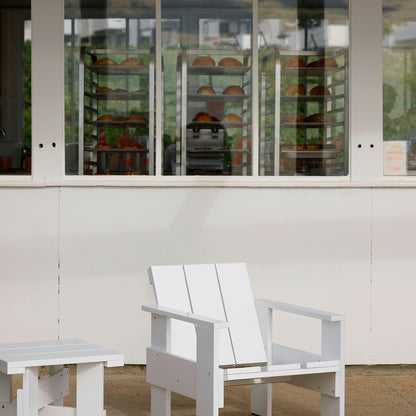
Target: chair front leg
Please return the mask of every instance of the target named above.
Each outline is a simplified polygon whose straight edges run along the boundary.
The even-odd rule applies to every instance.
[[[168,352],[170,349],[170,340],[169,336],[170,332],[170,319],[160,315],[152,314],[151,329],[151,343],[152,347],[159,348]],[[151,416],[171,416],[171,391],[162,388],[158,386],[152,385],[151,388]]]
[[[196,325],[197,343],[197,380],[196,403],[196,416],[218,416],[219,410],[222,404],[220,389],[222,383],[220,381],[219,356],[218,333],[213,327],[207,327],[200,325]]]
[[[344,416],[344,411],[345,405],[344,400],[344,396],[338,397],[334,397],[323,394],[321,394],[321,416]]]
[[[251,413],[258,416],[272,416],[272,384],[262,384],[260,385],[255,385],[251,386]],[[267,358],[267,363],[271,365],[272,363],[272,330],[273,310],[270,308],[256,305],[256,310],[259,322],[260,329]]]

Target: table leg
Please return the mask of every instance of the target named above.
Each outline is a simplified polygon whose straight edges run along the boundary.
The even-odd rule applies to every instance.
[[[23,376],[23,387],[18,395],[17,412],[17,416],[21,416],[18,414],[22,412],[22,416],[38,416],[38,367],[27,367]]]
[[[76,416],[103,416],[104,410],[104,366],[102,362],[98,363],[93,363],[77,364],[77,406]]]
[[[5,402],[9,403],[12,402],[12,377],[13,376],[2,373],[0,373],[0,402]]]

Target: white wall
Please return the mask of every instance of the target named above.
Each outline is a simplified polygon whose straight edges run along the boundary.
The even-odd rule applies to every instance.
[[[243,261],[247,263],[256,297],[269,297],[342,313],[347,316],[347,363],[416,363],[416,334],[410,330],[415,312],[413,298],[416,282],[412,277],[416,262],[412,245],[416,226],[416,195],[413,189],[393,189],[177,188],[108,188],[54,187],[23,189],[0,189],[2,231],[0,235],[2,327],[1,342],[42,338],[77,337],[117,349],[125,353],[127,363],[145,363],[145,348],[149,342],[149,316],[139,310],[142,304],[155,302],[147,277],[147,266],[154,264]],[[284,327],[279,337],[291,332],[290,327]],[[317,347],[311,338],[311,349]],[[303,332],[308,329],[301,323]]]

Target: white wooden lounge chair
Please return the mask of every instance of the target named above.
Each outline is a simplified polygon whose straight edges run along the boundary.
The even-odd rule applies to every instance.
[[[151,347],[147,349],[147,380],[151,385],[151,416],[169,416],[171,411],[170,396],[172,391],[196,400],[196,416],[218,416],[218,409],[224,406],[224,385],[251,385],[251,412],[256,415],[272,416],[271,383],[286,381],[321,393],[321,416],[344,416],[344,380],[345,374],[344,351],[344,316],[267,300],[254,301],[245,263],[220,264],[157,266],[149,268],[150,280],[154,288],[157,306],[142,306],[143,310],[151,313]],[[272,343],[272,310],[289,312],[321,320],[322,335],[321,356]]]

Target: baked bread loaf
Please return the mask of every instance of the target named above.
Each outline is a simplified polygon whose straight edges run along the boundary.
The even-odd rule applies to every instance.
[[[335,122],[335,119],[333,115],[326,113],[316,113],[318,114],[313,114],[305,118],[305,122],[321,123],[328,122]]]
[[[113,65],[117,65],[117,64],[113,59],[109,58],[102,58],[98,60],[93,64],[95,65],[104,66]]]
[[[97,117],[97,121],[114,121],[115,119],[115,117],[113,115],[107,114],[102,116],[98,118]]]
[[[107,93],[112,92],[112,89],[108,87],[97,87],[95,92],[98,93]]]
[[[313,87],[310,91],[310,96],[326,96],[331,95],[329,89],[323,86],[318,86],[320,85]]]
[[[240,122],[242,121],[240,117],[233,113],[226,115],[222,118],[222,120],[220,121],[225,122],[232,122],[232,123],[236,122]]]
[[[294,58],[291,58],[284,63],[283,68],[299,68],[306,67],[306,64],[304,60],[300,58],[296,57],[292,57]]]
[[[135,114],[133,115],[132,115],[126,120],[131,121],[140,121],[147,122],[147,119],[146,118],[139,114]]]
[[[318,68],[329,67],[336,68],[339,66],[334,58],[323,58],[309,63],[307,66],[310,67],[320,67]]]
[[[305,96],[306,94],[306,90],[304,86],[302,85],[292,85],[286,89],[284,95],[287,96]]]
[[[123,149],[128,149],[135,150],[142,149],[142,146],[139,144],[128,144],[124,146],[123,145]]]
[[[212,120],[211,116],[209,114],[202,112],[201,112],[197,114],[196,115],[193,120],[193,121],[200,122],[211,122]]]
[[[222,94],[225,95],[244,95],[244,91],[241,87],[237,86],[229,86],[224,90]]]
[[[322,145],[314,143],[310,143],[312,144],[307,144],[306,149],[309,150],[320,150],[322,149]]]
[[[206,95],[214,95],[216,94],[215,90],[211,87],[207,86],[202,86],[197,90],[197,94]]]
[[[192,66],[215,66],[215,60],[208,56],[197,56],[193,62]]]
[[[303,117],[299,114],[294,113],[290,113],[286,115],[281,119],[281,123],[302,123],[303,121]]]
[[[115,121],[126,121],[127,119],[127,117],[121,116],[116,116],[114,120]]]
[[[120,65],[127,66],[138,66],[143,65],[143,61],[141,59],[134,57],[130,57],[121,62]]]
[[[295,150],[305,150],[306,146],[303,144],[296,144],[294,147]]]
[[[128,90],[119,88],[114,90],[113,91],[113,92],[118,93],[128,93]]]
[[[242,66],[242,63],[236,59],[231,57],[227,57],[222,59],[218,62],[218,66]]]
[[[115,148],[115,145],[104,142],[102,142],[98,144],[95,147],[98,149],[111,149]]]
[[[148,90],[140,89],[138,90],[136,90],[135,93],[138,93],[148,95],[149,93],[149,91]]]

